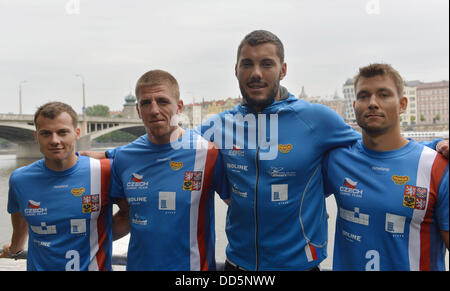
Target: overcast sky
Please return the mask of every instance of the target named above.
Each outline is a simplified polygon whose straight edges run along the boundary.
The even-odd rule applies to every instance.
[[[304,85],[307,94],[315,96],[333,95],[336,89],[342,97],[342,86],[346,79],[355,75],[359,67],[374,62],[386,62],[392,64],[406,80],[436,81],[449,79],[449,0],[441,0],[204,0],[0,0],[0,113],[18,113],[19,82],[26,80],[22,85],[23,113],[32,114],[38,106],[48,101],[59,100],[70,104],[81,113],[82,101],[81,79],[75,74],[81,74],[85,79],[87,105],[106,104],[113,110],[121,110],[126,94],[133,92],[136,80],[149,69],[163,69],[172,73],[179,81],[182,98],[186,104],[196,101],[236,97],[240,94],[234,72],[237,46],[245,35],[254,29],[267,29],[278,35],[285,45],[288,75],[281,83],[297,96]]]

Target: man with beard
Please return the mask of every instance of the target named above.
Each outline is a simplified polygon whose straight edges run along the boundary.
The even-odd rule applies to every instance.
[[[281,41],[272,32],[257,30],[247,35],[239,46],[235,71],[243,98],[243,103],[231,110],[219,114],[202,124],[201,130],[204,137],[215,142],[223,155],[226,177],[230,192],[226,231],[229,243],[226,252],[225,270],[318,270],[318,265],[327,255],[327,217],[321,170],[322,158],[326,151],[338,146],[351,145],[361,136],[349,126],[333,111],[327,107],[319,104],[311,104],[297,98],[280,85],[280,81],[286,76],[287,66],[284,60],[284,50]]]

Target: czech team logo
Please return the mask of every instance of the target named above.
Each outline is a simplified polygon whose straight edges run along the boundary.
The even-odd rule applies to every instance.
[[[363,190],[362,189],[358,189],[357,186],[358,182],[354,181],[351,179],[347,177],[345,178],[344,179],[343,186],[340,187],[340,193],[341,195],[350,196],[358,198],[361,198],[363,194]]]
[[[421,210],[425,210],[426,206],[428,193],[428,189],[426,188],[408,185],[406,185],[405,188],[403,202],[403,206],[406,207]]]
[[[133,172],[131,181],[140,183],[141,182],[143,181],[143,175],[139,175],[139,174],[134,173]]]
[[[184,177],[183,186],[183,190],[188,191],[199,191],[201,190],[202,180],[202,171],[186,171]]]
[[[40,202],[32,201],[34,200],[29,200],[28,203],[28,207],[32,209],[39,209],[40,207]]]
[[[132,173],[130,181],[128,182],[127,183],[126,189],[129,190],[142,189],[148,189],[148,182],[143,181],[144,177],[144,175],[140,175],[136,173]]]
[[[33,200],[28,200],[27,208],[24,209],[24,216],[46,215],[47,215],[47,208],[43,208],[41,207],[41,203]]]
[[[357,182],[354,181],[349,178],[345,178],[344,181],[344,186],[349,188],[354,189],[356,188]]]

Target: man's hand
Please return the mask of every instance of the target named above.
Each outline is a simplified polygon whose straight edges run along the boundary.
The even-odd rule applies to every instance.
[[[436,151],[440,153],[448,160],[449,152],[449,140],[445,140],[440,142],[436,145]]]
[[[0,253],[0,258],[10,258],[9,252],[9,248],[10,244],[5,244],[4,246],[3,244],[2,251]]]

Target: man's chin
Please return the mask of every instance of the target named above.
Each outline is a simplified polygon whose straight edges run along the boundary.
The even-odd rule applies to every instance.
[[[244,98],[247,104],[251,107],[257,109],[263,109],[273,103],[275,99],[274,97],[270,97],[258,95],[256,96],[250,96],[248,95],[244,97]]]
[[[386,133],[387,129],[383,127],[377,126],[369,126],[365,125],[360,127],[365,131],[366,134],[373,136],[378,136],[383,134]]]

